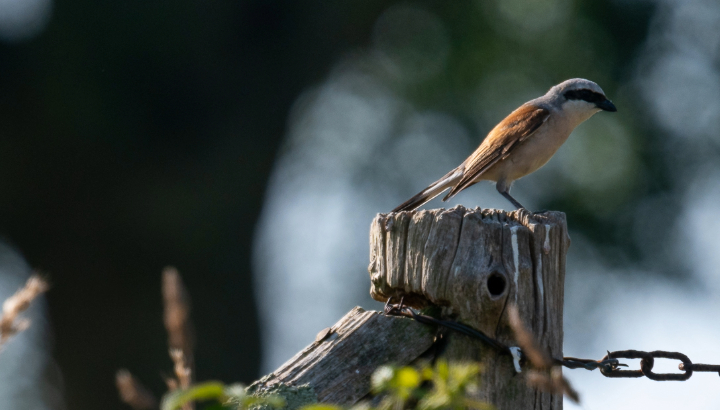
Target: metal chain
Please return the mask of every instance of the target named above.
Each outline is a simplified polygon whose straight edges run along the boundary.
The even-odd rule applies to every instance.
[[[572,357],[552,358],[555,364],[571,369],[583,368],[591,371],[597,369],[606,377],[617,378],[635,378],[644,377],[657,381],[684,381],[690,378],[694,372],[717,372],[720,376],[720,365],[713,365],[693,363],[686,355],[678,352],[656,351],[649,352],[634,350],[608,352],[601,360],[584,359]],[[499,341],[488,336],[479,330],[455,321],[437,319],[433,317],[416,313],[410,308],[403,305],[403,300],[398,304],[391,304],[392,297],[386,303],[384,310],[385,315],[409,317],[423,324],[441,326],[453,331],[478,339],[492,347],[502,354],[512,356],[511,348]],[[683,373],[656,373],[652,371],[655,358],[662,358],[678,360],[682,362],[678,367]],[[620,363],[618,359],[641,359],[639,370],[620,370],[619,367],[627,367],[627,365]]]

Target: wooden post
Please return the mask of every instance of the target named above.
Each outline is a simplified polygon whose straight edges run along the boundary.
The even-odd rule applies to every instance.
[[[407,365],[431,348],[434,340],[435,329],[419,323],[409,318],[386,316],[380,312],[368,311],[356,306],[334,325],[319,332],[316,340],[276,370],[249,386],[249,392],[258,395],[279,394],[285,398],[287,405],[283,410],[294,410],[304,405],[318,402],[351,405],[370,393],[370,377],[378,367],[387,364]]]
[[[379,302],[404,297],[405,303],[417,308],[433,305],[443,306],[443,316],[463,322],[509,345],[514,343],[506,312],[508,304],[517,304],[521,318],[540,344],[556,357],[562,357],[564,276],[566,253],[570,242],[564,213],[554,212],[533,215],[524,210],[507,213],[490,209],[469,209],[459,206],[448,210],[438,209],[377,215],[372,224],[370,235],[370,257],[371,295]],[[522,375],[515,372],[512,361],[474,339],[450,333],[443,356],[452,361],[471,360],[482,363],[482,380],[478,397],[493,404],[499,409],[562,409],[562,397],[535,391],[527,386]]]
[[[459,206],[448,210],[442,209],[380,214],[372,222],[370,234],[370,262],[371,294],[375,300],[384,302],[390,297],[416,308],[440,305],[444,317],[454,319],[476,328],[508,345],[515,345],[508,323],[507,308],[509,304],[517,304],[521,318],[540,344],[556,357],[562,357],[562,340],[563,290],[566,254],[569,244],[565,215],[556,211],[533,215],[524,210],[507,213],[496,210],[467,209]],[[404,365],[411,363],[430,349],[434,343],[436,330],[407,318],[393,317],[355,307],[332,327],[320,331],[315,341],[275,371],[250,386],[250,391],[257,395],[280,394],[286,398],[289,410],[315,401],[351,406],[370,392],[370,374],[379,366],[390,363]],[[562,409],[562,397],[535,391],[526,385],[523,374],[516,374],[510,357],[502,356],[479,341],[462,335],[450,333],[441,355],[451,361],[476,361],[482,364],[482,380],[478,398],[491,403],[501,410]]]

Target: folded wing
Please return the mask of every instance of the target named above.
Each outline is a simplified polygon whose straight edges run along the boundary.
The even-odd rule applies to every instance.
[[[454,196],[461,191],[477,182],[477,178],[498,162],[508,157],[514,149],[530,137],[549,118],[550,112],[546,109],[531,105],[523,105],[508,116],[493,129],[474,153],[458,168],[463,170],[463,175],[447,195],[443,199],[444,201]]]

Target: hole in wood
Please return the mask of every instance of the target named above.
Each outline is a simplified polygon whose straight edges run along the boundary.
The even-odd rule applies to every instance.
[[[487,288],[489,292],[492,296],[499,296],[503,294],[505,290],[506,286],[506,282],[505,278],[501,275],[497,273],[492,273],[487,280]]]

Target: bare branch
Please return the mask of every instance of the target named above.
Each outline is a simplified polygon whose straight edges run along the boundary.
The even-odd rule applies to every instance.
[[[24,287],[20,289],[3,303],[2,310],[3,315],[0,319],[0,348],[13,336],[29,327],[30,323],[29,319],[17,319],[20,314],[29,308],[31,302],[40,294],[46,292],[49,288],[47,281],[37,274],[33,274],[27,281]]]
[[[510,325],[515,335],[517,342],[523,353],[537,370],[527,370],[526,380],[529,386],[555,394],[562,394],[579,404],[579,396],[566,378],[562,374],[562,370],[543,349],[539,348],[537,343],[532,335],[527,329],[520,318],[518,308],[514,305],[510,305],[508,309],[508,313]]]
[[[133,377],[131,373],[125,369],[121,369],[116,374],[116,384],[121,400],[136,410],[147,410],[157,408],[157,401],[153,395]]]
[[[178,349],[170,349],[169,354],[174,364],[174,371],[176,376],[179,383],[179,387],[183,389],[187,389],[191,385],[192,381],[192,372],[187,364],[182,350]]]
[[[194,339],[192,324],[189,317],[190,307],[190,303],[187,291],[177,270],[173,267],[166,267],[163,272],[162,279],[162,289],[164,304],[164,323],[168,333],[168,343],[170,349],[180,349],[183,355],[183,360],[186,366],[191,369],[193,368],[193,361]]]
[[[510,325],[515,335],[517,343],[521,347],[523,354],[525,354],[533,365],[535,367],[539,369],[548,369],[553,366],[553,362],[549,355],[538,347],[532,335],[525,327],[521,319],[516,305],[511,305],[508,309],[508,313]]]

